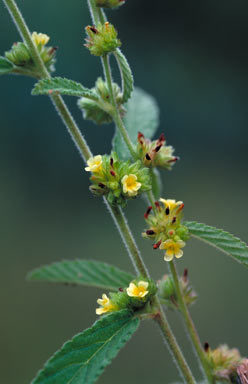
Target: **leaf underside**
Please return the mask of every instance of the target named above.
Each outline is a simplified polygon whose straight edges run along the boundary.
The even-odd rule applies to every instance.
[[[13,71],[14,67],[14,65],[8,60],[4,57],[0,56],[0,75],[10,73]]]
[[[184,224],[189,230],[192,236],[201,240],[213,246],[233,258],[237,261],[248,267],[248,246],[238,238],[229,233],[217,228],[203,224],[195,222],[184,222]]]
[[[133,144],[137,143],[137,138],[138,132],[142,132],[146,137],[151,139],[156,131],[158,127],[159,121],[159,109],[156,101],[153,97],[143,90],[139,88],[135,87],[130,100],[125,104],[126,112],[123,121],[129,136]],[[121,159],[125,160],[130,158],[130,153],[119,132],[120,131],[116,131],[112,144],[113,148],[118,154]]]
[[[121,73],[122,81],[123,102],[124,103],[126,103],[130,98],[133,91],[133,78],[132,74],[131,69],[125,57],[122,53],[120,49],[116,49],[115,56]]]
[[[59,77],[55,77],[50,79],[43,79],[36,83],[32,91],[32,95],[45,95],[58,94],[71,96],[82,97],[87,97],[96,100],[97,97],[90,89],[86,88],[81,84],[71,80]]]
[[[106,366],[108,365],[130,338],[137,329],[139,324],[139,318],[133,318],[132,313],[126,310],[123,310],[118,312],[114,312],[97,320],[92,327],[77,335],[71,340],[65,343],[63,347],[58,351],[54,355],[45,365],[43,369],[39,371],[37,376],[32,382],[32,384],[93,384],[101,374]]]
[[[114,291],[116,291],[121,287],[126,287],[134,278],[134,276],[115,267],[102,262],[83,260],[70,260],[53,263],[53,264],[43,266],[32,271],[28,274],[27,279],[33,281],[45,281],[53,283],[62,283],[92,286]]]

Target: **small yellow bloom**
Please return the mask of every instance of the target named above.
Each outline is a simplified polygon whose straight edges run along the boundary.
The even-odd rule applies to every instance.
[[[144,281],[139,281],[138,285],[137,286],[133,283],[131,282],[128,288],[126,289],[128,296],[133,297],[135,297],[142,298],[148,294],[148,290],[147,290],[149,283]]]
[[[43,46],[47,44],[50,39],[50,37],[48,35],[40,33],[34,32],[32,34],[32,39],[34,43],[38,46],[39,45],[43,45]]]
[[[137,176],[133,174],[129,174],[124,176],[121,181],[123,185],[123,190],[125,194],[126,192],[129,196],[133,196],[137,195],[138,191],[141,187],[142,184],[138,182],[137,181]]]
[[[171,200],[171,199],[166,200],[162,198],[160,198],[160,200],[164,205],[166,209],[167,211],[168,209],[168,214],[172,212],[177,208],[181,206],[183,206],[183,202],[181,201],[176,202],[175,200]]]
[[[171,261],[175,255],[176,258],[181,258],[183,255],[183,251],[180,249],[183,248],[185,246],[185,242],[181,240],[176,241],[176,242],[171,239],[169,239],[161,243],[160,248],[161,249],[166,251],[164,258],[165,261]]]
[[[85,167],[85,170],[89,172],[98,173],[101,171],[102,167],[102,156],[100,155],[96,155],[98,156],[92,157],[87,161],[88,167]]]
[[[97,315],[101,315],[107,312],[111,312],[115,310],[116,308],[106,294],[103,294],[102,297],[102,299],[98,299],[97,302],[101,307],[100,307],[96,309],[96,313]]]

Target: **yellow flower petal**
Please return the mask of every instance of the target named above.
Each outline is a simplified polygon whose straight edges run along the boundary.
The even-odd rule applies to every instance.
[[[123,186],[123,192],[128,194],[129,196],[133,196],[137,195],[138,191],[141,187],[142,184],[138,182],[137,181],[137,176],[133,174],[129,174],[124,176],[121,181]]]
[[[88,172],[99,173],[101,171],[102,167],[102,156],[100,155],[96,155],[98,156],[91,157],[87,162],[88,167],[85,167],[85,170]]]
[[[43,46],[47,44],[50,39],[50,37],[48,35],[40,33],[34,32],[32,34],[32,39],[34,43],[38,46],[39,45],[43,45]]]
[[[140,281],[137,286],[133,283],[132,282],[130,283],[128,288],[126,289],[128,296],[132,297],[136,297],[141,298],[147,295],[149,291],[147,290],[149,283],[142,281]]]

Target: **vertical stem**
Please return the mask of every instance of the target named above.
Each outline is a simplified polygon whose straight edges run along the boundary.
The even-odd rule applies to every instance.
[[[155,318],[155,320],[159,325],[166,342],[169,346],[170,348],[169,349],[172,355],[175,359],[176,363],[181,371],[183,375],[183,377],[186,381],[187,383],[196,384],[195,380],[187,363],[183,356],[176,340],[172,332],[163,309],[157,296],[156,295],[155,300],[155,301],[159,310],[158,314]]]
[[[108,87],[110,94],[110,98],[111,102],[114,107],[114,114],[113,118],[129,150],[131,154],[134,158],[136,161],[137,157],[137,156],[132,143],[127,132],[120,116],[116,102],[114,95],[113,88],[113,83],[110,65],[109,61],[109,57],[108,55],[101,57],[104,71],[105,77]]]
[[[136,243],[132,234],[130,230],[126,219],[121,209],[117,206],[112,206],[107,203],[107,206],[115,223],[117,227],[121,237],[126,247],[128,253],[130,257],[135,269],[137,274],[149,279],[149,274]]]
[[[172,260],[169,264],[170,269],[173,279],[177,297],[179,305],[180,310],[184,319],[191,338],[193,344],[199,359],[203,368],[203,372],[206,376],[209,383],[213,384],[214,382],[213,376],[210,368],[204,351],[202,347],[200,339],[192,319],[189,312],[182,293],[175,264]]]

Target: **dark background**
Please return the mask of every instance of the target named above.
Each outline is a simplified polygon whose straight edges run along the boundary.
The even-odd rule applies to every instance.
[[[75,334],[90,326],[95,320],[96,299],[103,293],[97,289],[81,288],[69,288],[24,281],[27,272],[43,264],[64,259],[84,258],[102,260],[131,271],[132,267],[116,230],[101,200],[93,198],[88,190],[89,181],[80,157],[47,97],[30,97],[33,79],[6,76],[0,78],[1,99],[0,160],[1,185],[0,189],[1,267],[0,271],[1,291],[0,330],[1,384],[27,384],[52,353]],[[169,144],[173,145],[181,159],[172,172],[163,172],[164,197],[184,200],[186,218],[223,228],[248,241],[247,220],[247,122],[248,57],[247,52],[248,22],[248,4],[246,0],[161,1],[127,0],[126,4],[118,11],[107,13],[117,28],[135,77],[135,83],[154,95],[161,109],[160,132],[164,131]],[[199,294],[199,300],[191,311],[203,342],[207,340],[214,349],[219,343],[228,343],[230,347],[238,347],[243,355],[248,354],[247,337],[247,270],[226,256],[204,245],[192,240],[185,250],[185,256],[178,263],[180,271],[187,265],[195,288]],[[95,80],[102,72],[99,60],[88,53],[84,46],[84,27],[91,22],[85,1],[45,1],[18,0],[30,29],[51,35],[51,44],[59,46],[56,74],[82,82],[85,86],[92,87]],[[178,374],[155,326],[151,323],[142,323],[140,330],[100,379],[100,383],[169,383],[178,379]],[[166,267],[161,253],[153,254],[150,243],[141,239],[140,234],[144,227],[143,214],[145,206],[141,198],[136,202],[130,202],[126,212],[147,264],[156,279]],[[66,99],[81,129],[95,154],[109,152],[114,126],[99,126],[83,121],[73,98]],[[4,53],[20,37],[1,1],[0,8],[0,53]],[[181,321],[177,314],[167,313],[178,338],[198,377],[199,372]]]

